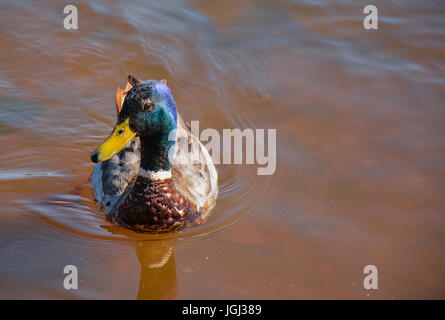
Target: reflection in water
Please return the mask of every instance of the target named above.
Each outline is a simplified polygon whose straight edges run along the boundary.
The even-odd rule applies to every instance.
[[[140,241],[135,247],[138,258],[141,268],[138,294],[136,299],[173,299],[177,296],[178,287],[176,270],[173,243],[174,245],[174,239],[170,239],[153,241]]]
[[[158,235],[142,233],[136,233],[141,239],[131,241],[131,245],[134,247],[140,267],[140,272],[139,285],[137,299],[144,300],[175,299],[177,294],[178,288],[177,275],[175,261],[174,245],[177,239],[175,233]],[[104,225],[102,228],[117,236],[123,236],[127,239],[130,234],[134,236],[134,233],[122,227],[113,225]]]

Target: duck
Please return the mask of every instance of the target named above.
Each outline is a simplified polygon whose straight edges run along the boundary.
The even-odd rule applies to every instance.
[[[104,143],[91,153],[90,160],[96,164],[91,175],[91,188],[94,199],[107,217],[118,224],[134,230],[152,233],[161,233],[181,229],[189,225],[198,225],[204,223],[215,205],[218,193],[217,172],[209,153],[177,111],[175,100],[165,80],[140,80],[129,74],[125,88],[116,90],[116,105],[117,119],[115,127]]]

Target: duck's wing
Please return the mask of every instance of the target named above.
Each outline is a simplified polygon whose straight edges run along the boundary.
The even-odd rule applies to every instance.
[[[140,162],[140,141],[138,137],[135,137],[129,144],[116,155],[107,161],[101,162],[96,165],[92,174],[92,185],[93,195],[95,199],[103,208],[107,213],[112,215],[118,206],[125,198],[126,192],[131,189],[138,174]]]
[[[95,167],[91,177],[93,194],[94,198],[103,208],[109,214],[115,213],[116,209],[125,198],[126,195],[133,185],[139,171],[140,159],[140,141],[137,136],[130,142],[116,155],[107,161],[98,163]],[[116,92],[116,109],[118,115],[121,110],[127,93],[133,86],[131,82],[138,81],[132,76],[128,76],[128,80],[124,89],[118,88]]]
[[[192,134],[189,126],[178,113],[177,127],[176,144],[175,152],[172,163],[172,177],[176,187],[180,192],[198,206],[200,211],[203,216],[207,215],[209,211],[215,204],[218,192],[217,183],[217,173],[212,160],[206,148],[201,143],[198,138]]]

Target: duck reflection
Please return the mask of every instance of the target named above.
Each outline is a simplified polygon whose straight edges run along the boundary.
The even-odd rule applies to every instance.
[[[131,230],[115,225],[104,225],[100,226],[113,234],[123,236],[129,239],[136,252],[140,266],[140,271],[139,286],[137,295],[137,299],[144,300],[152,300],[175,299],[178,291],[178,286],[175,261],[174,252],[174,247],[176,240],[173,234],[156,235],[139,233],[136,234]]]
[[[174,238],[166,239],[142,241],[136,244],[136,251],[141,269],[140,273],[139,288],[137,296],[137,299],[149,300],[168,299],[173,299],[177,296],[178,287],[174,251]]]

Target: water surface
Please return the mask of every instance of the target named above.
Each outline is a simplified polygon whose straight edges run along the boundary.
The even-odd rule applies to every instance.
[[[116,1],[78,2],[79,30],[63,29],[63,4],[56,1],[1,1],[0,6],[0,286],[0,298],[162,298],[236,298],[245,299],[352,298],[444,298],[445,156],[445,18],[444,1],[379,1],[379,31],[366,31],[362,25],[364,1],[191,1],[136,1],[130,5]],[[199,120],[201,128],[277,129],[277,169],[273,176],[258,176],[254,165],[218,165],[220,195],[208,223],[167,236],[151,236],[129,231],[107,221],[94,203],[87,183],[93,167],[88,155],[106,138],[115,122],[114,93],[129,73],[143,79],[167,79],[181,114],[187,121]],[[63,288],[63,267],[72,264],[79,268],[79,289],[68,291]],[[379,272],[379,290],[369,291],[363,289],[364,265],[377,265]]]

